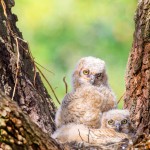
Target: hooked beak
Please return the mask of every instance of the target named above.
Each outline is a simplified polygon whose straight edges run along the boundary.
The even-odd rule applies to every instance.
[[[120,131],[121,129],[120,124],[116,124],[115,126],[117,131]]]
[[[94,84],[95,78],[95,76],[94,75],[90,75],[90,83],[93,84]]]

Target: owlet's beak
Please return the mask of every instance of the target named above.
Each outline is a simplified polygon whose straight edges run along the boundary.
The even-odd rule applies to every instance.
[[[90,75],[90,83],[93,84],[94,84],[95,78],[95,76],[94,75]]]
[[[115,123],[115,127],[117,131],[120,131],[121,130],[121,126],[118,122],[116,125]]]

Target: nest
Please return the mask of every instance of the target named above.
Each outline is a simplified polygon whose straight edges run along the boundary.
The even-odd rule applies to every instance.
[[[79,143],[75,142],[67,143],[63,145],[65,148],[65,150],[150,150],[150,135],[143,134],[138,136],[132,140],[134,141],[128,139],[124,139],[122,142],[116,143],[108,143],[104,145],[93,145],[86,143],[81,143],[83,142]]]

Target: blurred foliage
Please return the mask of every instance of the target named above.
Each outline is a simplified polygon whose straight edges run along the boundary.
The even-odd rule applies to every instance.
[[[65,92],[65,87],[62,79],[65,75],[67,77],[67,81],[69,88],[69,92],[71,89],[71,74],[77,61],[82,57],[87,56],[93,56],[98,57],[106,61],[108,75],[110,84],[119,99],[123,94],[125,90],[125,83],[124,79],[128,55],[131,48],[134,29],[134,22],[133,20],[137,2],[136,0],[88,0],[44,0],[43,2],[38,0],[15,0],[16,4],[12,11],[17,15],[19,20],[17,24],[20,29],[23,33],[24,39],[28,41],[33,55],[36,61],[56,74],[54,75],[41,68],[41,69],[53,87],[60,101],[63,99]],[[51,91],[45,82],[45,84],[48,90],[53,99],[55,100]],[[119,105],[120,108],[122,106],[122,102]]]

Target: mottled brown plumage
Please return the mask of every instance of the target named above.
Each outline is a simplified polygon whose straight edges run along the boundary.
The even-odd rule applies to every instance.
[[[73,87],[73,91],[67,94],[66,95],[63,100],[61,105],[56,114],[55,120],[57,128],[58,127],[60,127],[65,124],[73,122],[76,123],[83,124],[91,128],[99,128],[100,126],[100,115],[101,113],[117,107],[116,102],[116,98],[114,94],[108,84],[105,66],[105,62],[97,58],[91,57],[86,57],[79,60],[79,61],[73,73],[72,79]]]

